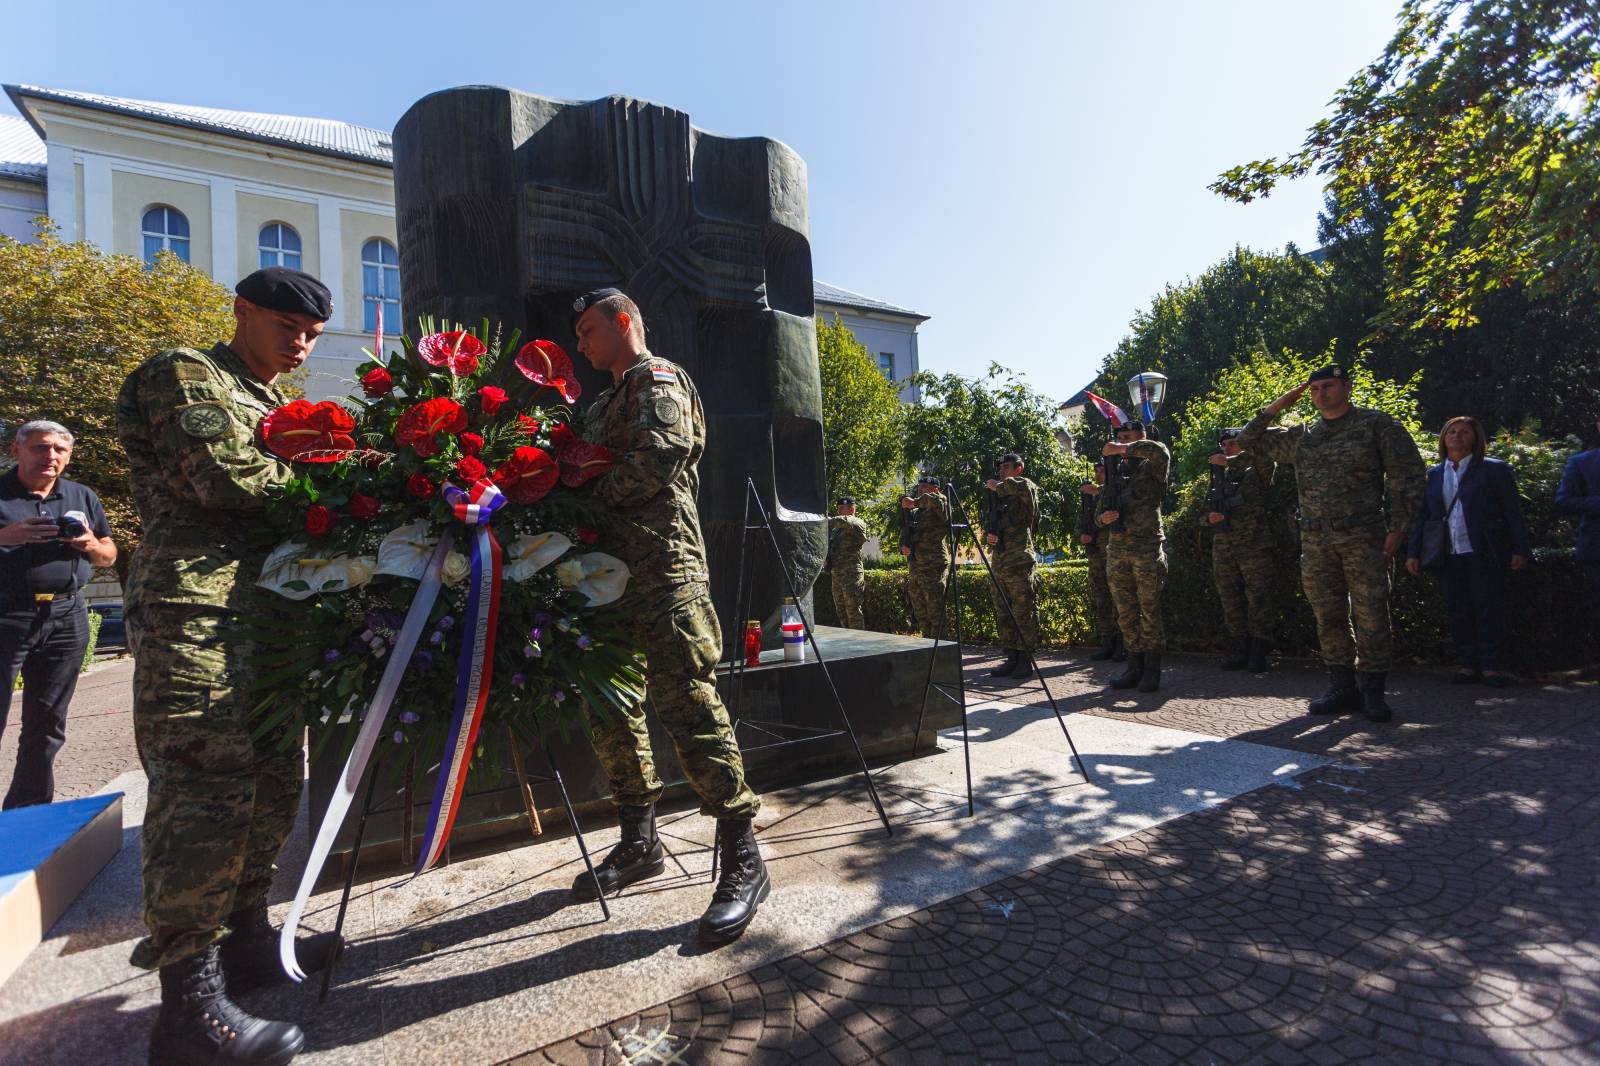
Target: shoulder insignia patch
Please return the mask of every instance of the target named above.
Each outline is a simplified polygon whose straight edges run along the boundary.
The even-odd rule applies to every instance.
[[[663,426],[674,426],[679,422],[682,416],[682,407],[672,396],[656,396],[652,402],[652,412],[657,422]]]
[[[179,381],[205,381],[209,379],[209,375],[204,368],[193,363],[180,361],[175,363],[173,369],[174,377]]]
[[[226,432],[230,423],[230,416],[221,406],[209,403],[200,403],[184,408],[179,416],[179,425],[184,432],[198,440],[207,441],[216,439]]]
[[[652,376],[654,381],[660,383],[677,383],[678,377],[675,368],[664,366],[653,366],[651,369]]]

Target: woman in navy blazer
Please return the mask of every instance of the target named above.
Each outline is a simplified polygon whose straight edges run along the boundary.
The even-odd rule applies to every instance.
[[[1446,421],[1439,438],[1440,463],[1430,468],[1424,506],[1419,509],[1411,531],[1406,569],[1413,575],[1420,575],[1425,525],[1431,519],[1445,520],[1444,555],[1437,565],[1459,667],[1451,683],[1464,684],[1481,680],[1498,688],[1509,682],[1501,661],[1505,623],[1505,572],[1524,569],[1529,563],[1531,548],[1513,472],[1508,464],[1485,455],[1485,438],[1480,423],[1470,416],[1459,416]]]

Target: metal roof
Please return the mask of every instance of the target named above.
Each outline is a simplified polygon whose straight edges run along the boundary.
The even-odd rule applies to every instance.
[[[832,285],[814,279],[814,301],[820,304],[912,318],[922,321],[928,320],[929,316]]]
[[[0,116],[0,177],[44,183],[46,172],[46,145],[25,120],[19,117]]]
[[[138,100],[97,94],[22,85],[4,85],[7,94],[41,138],[46,134],[26,102],[30,100],[53,101],[185,127],[220,132],[253,140],[358,161],[392,167],[392,148],[388,131],[359,126],[337,120],[260,113]]]

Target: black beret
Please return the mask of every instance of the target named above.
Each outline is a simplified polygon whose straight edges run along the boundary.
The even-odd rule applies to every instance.
[[[1020,455],[1014,452],[1007,452],[999,457],[999,463],[1003,464],[1008,463],[1020,464],[1023,461]]]
[[[1243,433],[1243,427],[1228,427],[1220,430],[1218,434],[1218,439],[1219,443],[1238,438]]]
[[[1120,426],[1115,427],[1114,432],[1120,432],[1124,430],[1144,430],[1144,423],[1139,419],[1131,418]]]
[[[837,499],[836,504],[840,506],[851,506],[855,505],[856,501],[854,497],[849,495],[842,495]]]
[[[274,266],[256,270],[236,285],[236,293],[253,304],[274,311],[312,316],[325,323],[332,315],[331,293],[327,286],[311,275],[301,271],[281,266]]]
[[[585,293],[574,300],[572,304],[572,315],[571,322],[574,330],[578,319],[586,310],[598,303],[611,297],[625,295],[621,290],[614,287],[605,287]]]
[[[939,477],[934,472],[926,471],[919,474],[918,481],[919,484],[931,484],[936,486],[940,484]]]
[[[1348,375],[1345,368],[1338,364],[1331,364],[1314,372],[1309,376],[1308,381],[1329,380],[1348,380]]]

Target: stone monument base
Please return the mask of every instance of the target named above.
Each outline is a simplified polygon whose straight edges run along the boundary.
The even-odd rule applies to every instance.
[[[741,693],[732,693],[726,666],[718,671],[718,687],[734,716],[751,786],[758,792],[860,771],[847,735],[842,735],[771,747],[773,734],[800,737],[807,731],[843,728],[823,671],[808,645],[806,662],[784,663],[780,649],[763,653],[761,665],[742,672]],[[917,637],[817,626],[815,636],[868,762],[890,762],[910,755],[934,642]],[[451,835],[451,852],[475,855],[523,846],[533,838],[516,778],[507,772],[492,786],[471,781]],[[585,830],[606,826],[615,817],[606,778],[585,736],[552,737],[551,751]],[[381,783],[363,845],[361,868],[369,873],[403,869],[414,857],[416,848],[402,849],[404,806],[393,787]],[[651,737],[659,772],[669,785],[662,806],[693,806],[695,797],[681,775],[672,743],[651,715]],[[318,825],[342,769],[343,759],[325,756],[312,764],[310,788],[312,827]],[[344,877],[366,783],[346,820],[319,883],[330,886]],[[931,753],[936,743],[936,731],[959,723],[959,708],[937,692],[929,693],[921,749]],[[533,785],[534,801],[546,834],[565,835],[570,831],[553,781]],[[434,777],[419,770],[412,797],[413,834],[419,841],[432,797]],[[960,667],[955,644],[939,644],[933,680],[954,684]],[[534,776],[549,771],[542,752],[524,752],[526,770]]]

